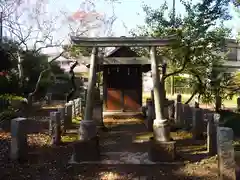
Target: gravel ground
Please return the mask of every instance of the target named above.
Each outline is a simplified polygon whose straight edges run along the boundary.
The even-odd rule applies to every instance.
[[[0,132],[0,180],[19,180],[23,179],[32,180],[89,180],[109,180],[146,179],[150,180],[169,179],[207,179],[217,180],[217,162],[216,157],[207,157],[206,152],[206,148],[203,141],[193,141],[189,139],[184,140],[184,136],[188,136],[188,133],[175,133],[174,139],[177,139],[177,153],[178,157],[176,161],[180,163],[166,165],[146,164],[142,165],[138,164],[115,164],[111,165],[107,164],[89,164],[81,165],[77,164],[73,165],[68,163],[71,157],[72,151],[71,145],[66,145],[58,147],[49,147],[49,136],[45,134],[29,134],[28,141],[30,148],[29,161],[22,163],[13,162],[9,159],[10,137],[10,133]],[[142,152],[147,152],[148,146],[144,143],[133,143],[133,139],[138,135],[146,132],[144,125],[138,122],[134,124],[132,120],[130,124],[118,123],[117,127],[114,124],[115,120],[110,118],[106,120],[110,126],[110,131],[100,133],[101,153],[114,152],[129,152],[133,153]]]

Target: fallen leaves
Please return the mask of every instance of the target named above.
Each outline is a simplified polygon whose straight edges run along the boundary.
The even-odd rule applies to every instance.
[[[10,133],[6,132],[0,132],[0,140],[10,140],[11,138],[11,137]]]
[[[51,141],[51,137],[49,135],[45,134],[37,133],[39,134],[28,134],[27,141],[28,141],[28,145],[31,146],[35,146],[40,147],[45,146],[49,146]]]
[[[114,180],[125,180],[143,177],[153,179],[179,179],[187,179],[191,178],[216,179],[217,177],[215,171],[217,167],[216,157],[208,158],[205,156],[197,160],[192,161],[199,154],[194,154],[194,152],[201,152],[201,148],[205,145],[182,144],[181,149],[177,149],[178,153],[187,154],[187,158],[182,160],[187,164],[181,167],[175,167],[171,165],[152,166],[141,167],[136,165],[130,167],[126,165],[121,165],[121,167],[117,165],[104,167],[99,165],[93,166],[80,165],[70,166],[68,162],[70,159],[72,154],[72,150],[70,146],[62,146],[53,148],[49,145],[51,139],[49,135],[42,133],[33,133],[29,134],[27,139],[30,146],[35,146],[34,150],[39,152],[30,157],[36,158],[36,161],[32,161],[24,164],[19,164],[12,162],[8,159],[11,138],[11,134],[6,132],[0,132],[0,179],[10,179],[14,180],[29,179],[61,179],[65,180],[70,179],[87,179]],[[131,137],[143,140],[153,135],[150,133],[136,133],[136,126],[131,125],[129,129],[125,127],[125,129],[119,128],[116,132],[112,131],[104,133],[100,136],[101,140],[101,151],[105,150],[108,151],[112,149],[130,151],[130,150],[139,151],[141,145],[135,143],[135,149],[133,146]],[[137,118],[133,118],[121,119],[112,117],[114,118],[105,118],[104,123],[109,125],[130,124],[141,124],[144,122]],[[174,139],[179,140],[189,139],[192,133],[184,132],[171,133]],[[75,141],[78,135],[75,133],[70,134],[68,130],[68,134],[62,137],[62,141]],[[144,148],[147,144],[143,144]],[[183,151],[184,148],[188,151]]]
[[[113,116],[111,117],[104,118],[104,124],[108,127],[112,127],[120,125],[133,124],[143,124],[143,120],[138,118],[132,117],[130,117],[126,119],[122,119],[116,118]]]

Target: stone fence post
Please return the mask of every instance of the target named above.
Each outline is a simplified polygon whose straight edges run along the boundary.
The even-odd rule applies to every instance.
[[[207,121],[207,147],[208,153],[211,157],[212,156],[217,154],[217,129],[220,116],[219,114],[209,113],[208,112],[205,116]]]
[[[204,138],[203,137],[204,125],[204,121],[203,112],[201,108],[196,108],[194,109],[193,110],[193,125],[192,129],[193,139],[197,139],[196,140]]]
[[[175,118],[175,124],[178,126],[182,126],[183,125],[182,118],[183,114],[183,110],[182,103],[180,102],[176,102],[176,108],[175,115],[176,113]]]
[[[50,118],[52,122],[52,145],[59,145],[61,142],[61,119],[60,112],[51,112],[50,114]]]
[[[181,94],[178,94],[177,97],[177,102],[181,103],[182,102],[182,98]]]
[[[184,121],[184,126],[186,129],[190,129],[192,125],[193,118],[193,114],[192,109],[189,105],[190,104],[182,104],[182,110],[183,108],[182,112],[183,110],[182,114],[183,112],[182,118],[183,123]]]
[[[66,103],[65,105],[65,109],[66,115],[64,119],[64,126],[66,129],[70,127],[72,123],[73,114],[72,111],[72,104],[70,103]]]
[[[82,98],[78,98],[79,104],[79,115],[82,115]]]
[[[75,108],[75,104],[74,101],[69,101],[68,103],[72,105],[72,113],[74,119],[76,116]]]
[[[171,122],[174,121],[175,115],[175,104],[174,100],[171,100],[170,99],[168,108],[169,118]]]
[[[60,107],[59,109],[58,107],[58,111],[60,114],[60,127],[64,127],[63,128],[62,130],[64,131],[61,131],[65,133],[66,131],[66,126],[65,122],[66,116],[65,107]]]
[[[47,93],[47,103],[49,106],[52,102],[52,93]]]
[[[23,161],[27,160],[28,151],[27,134],[27,130],[28,122],[26,118],[20,118],[20,117],[11,120],[11,143],[10,158],[13,160]]]
[[[219,180],[236,180],[236,176],[235,167],[236,169],[234,150],[233,144],[233,140],[234,134],[233,136],[233,131],[231,128],[223,127],[218,127],[217,130],[217,144],[218,150],[217,148],[218,154],[218,158],[219,176]]]

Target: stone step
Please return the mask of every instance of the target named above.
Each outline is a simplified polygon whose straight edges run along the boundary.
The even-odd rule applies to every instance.
[[[184,164],[184,162],[153,162],[149,160],[147,152],[138,152],[134,153],[130,152],[104,152],[106,153],[101,153],[101,161],[97,161],[85,162],[78,163],[71,161],[71,163],[82,164],[107,164],[112,165],[123,164],[127,164],[144,165],[152,165],[156,164],[163,165],[173,165]]]

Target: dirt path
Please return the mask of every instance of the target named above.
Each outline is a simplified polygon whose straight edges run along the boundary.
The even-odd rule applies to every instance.
[[[35,147],[35,152],[29,155],[29,161],[24,163],[17,163],[9,160],[10,138],[9,134],[5,133],[0,133],[0,180],[129,180],[136,179],[140,180],[179,179],[213,179],[217,179],[217,171],[216,158],[207,158],[205,151],[205,147],[202,142],[192,142],[189,140],[177,140],[177,151],[180,156],[176,164],[161,165],[157,164],[151,164],[146,161],[139,161],[141,158],[146,160],[146,154],[148,150],[148,146],[147,142],[138,143],[134,141],[140,136],[144,136],[139,140],[147,139],[144,134],[148,134],[143,124],[138,120],[134,121],[128,120],[114,120],[114,123],[109,119],[105,121],[111,131],[100,133],[100,141],[102,158],[104,163],[90,164],[80,164],[74,165],[68,163],[71,157],[72,153],[71,145],[69,145],[58,147],[50,147],[45,141],[44,135],[35,134],[28,143]],[[179,134],[173,138],[177,139],[179,138]]]

